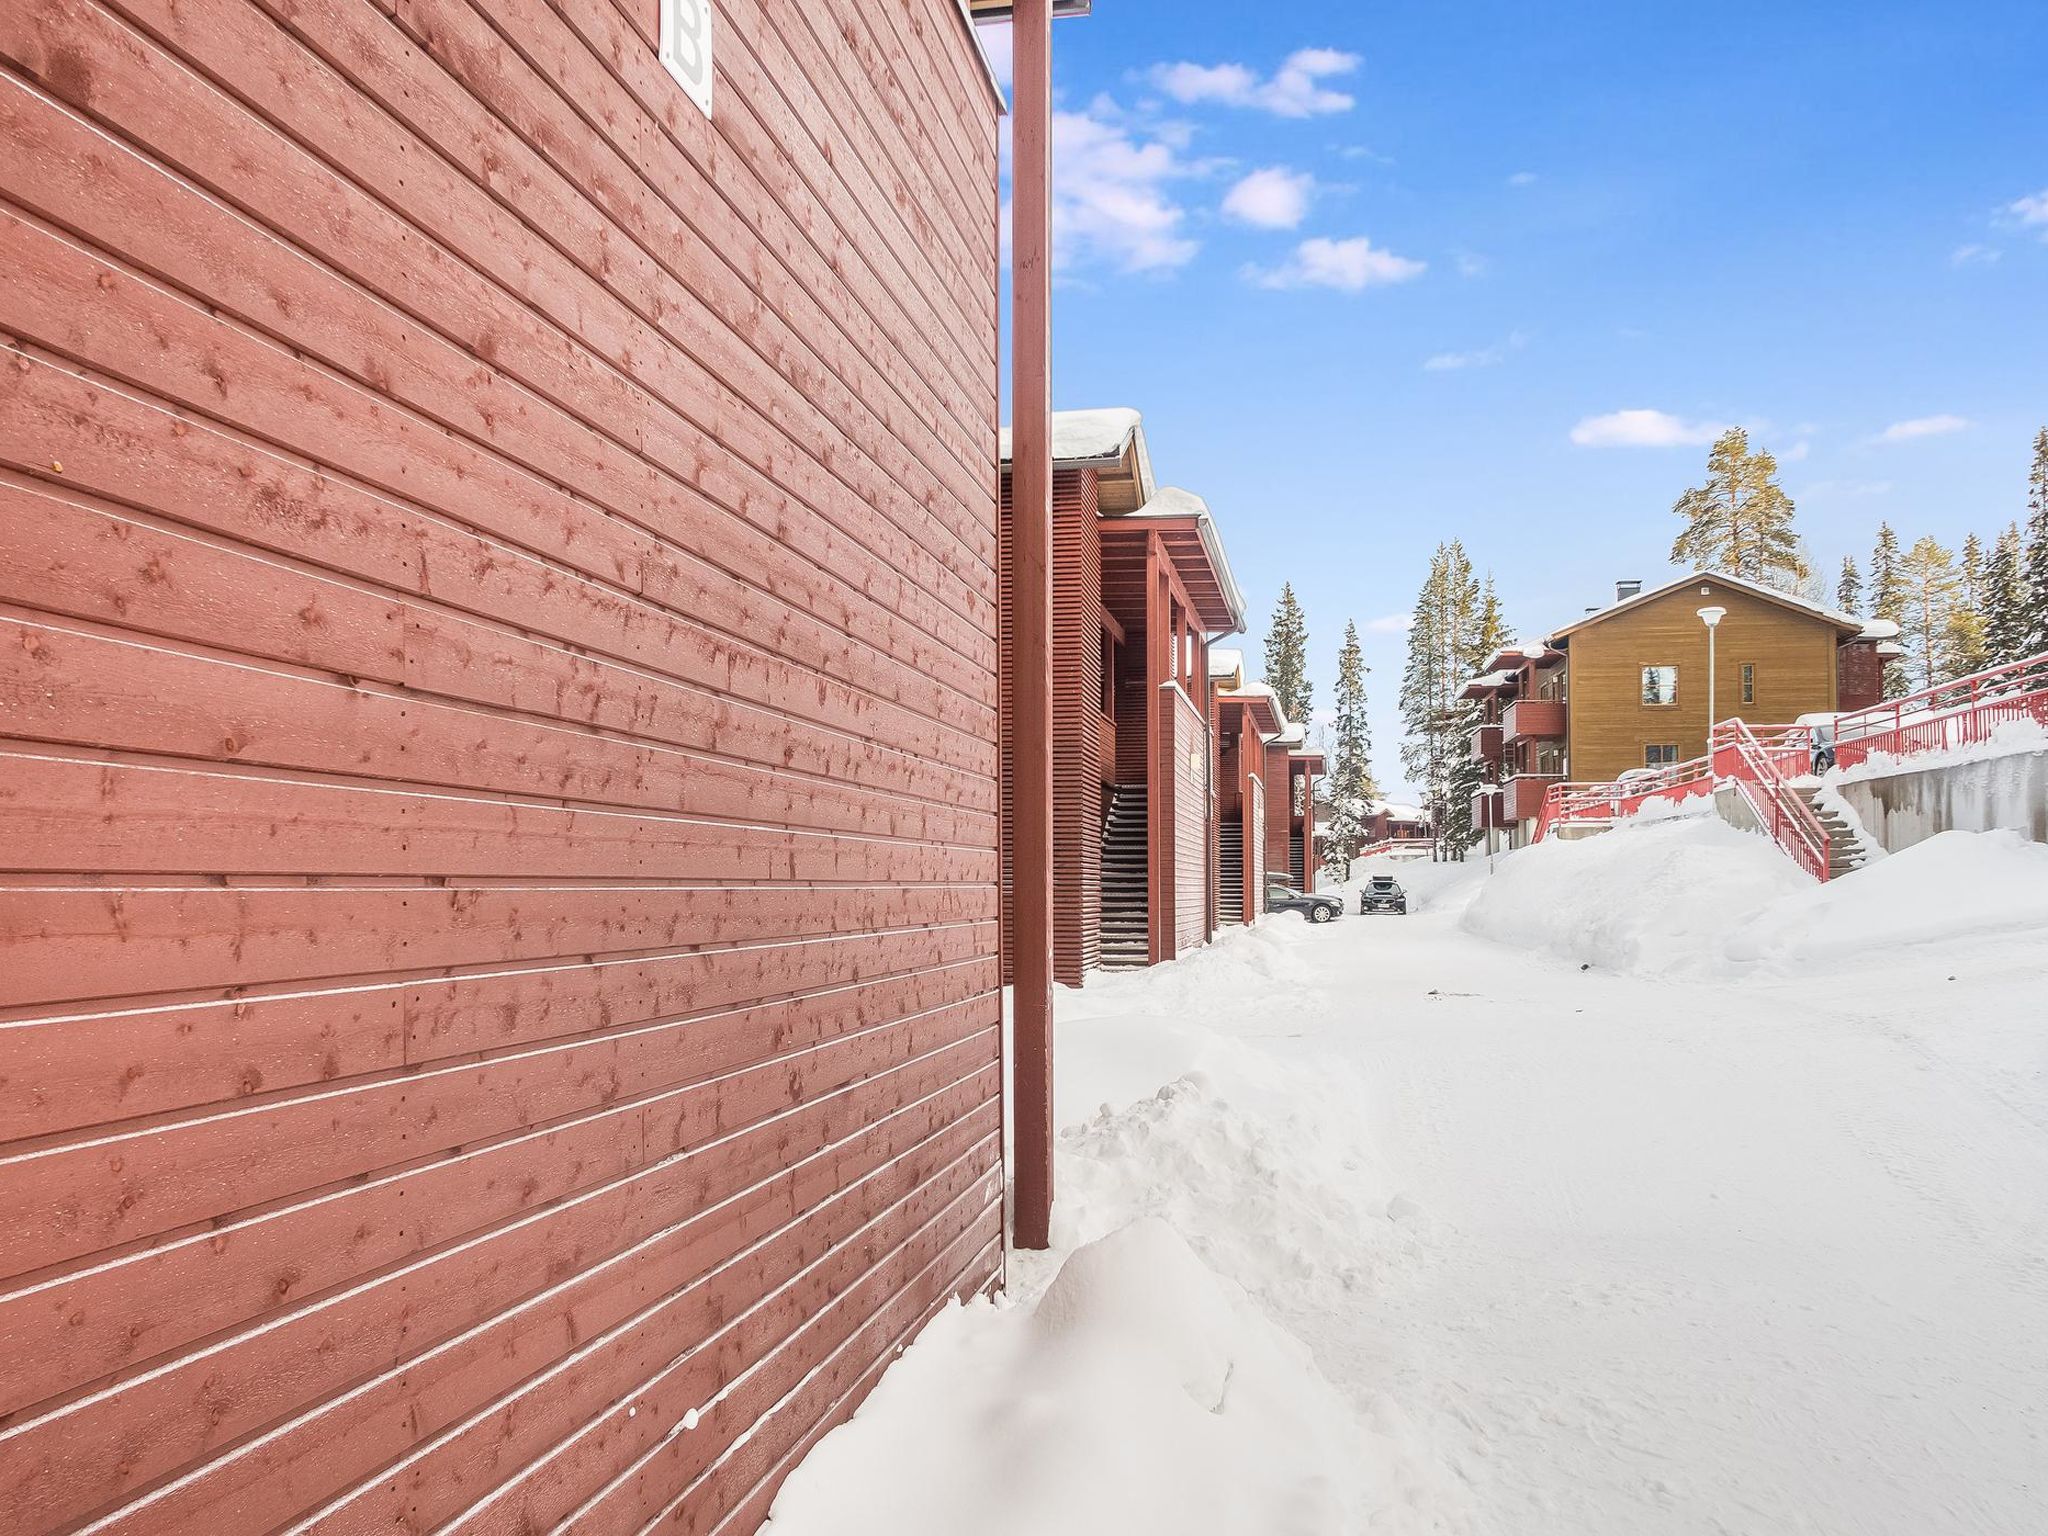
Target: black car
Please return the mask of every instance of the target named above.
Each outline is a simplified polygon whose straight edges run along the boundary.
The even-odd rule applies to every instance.
[[[1275,883],[1267,886],[1266,905],[1269,912],[1297,911],[1301,913],[1312,923],[1325,923],[1341,915],[1343,910],[1341,901],[1335,898],[1301,892],[1285,885]]]
[[[1373,875],[1360,890],[1359,910],[1362,915],[1378,911],[1387,911],[1405,915],[1407,911],[1407,898],[1404,890],[1391,875]]]

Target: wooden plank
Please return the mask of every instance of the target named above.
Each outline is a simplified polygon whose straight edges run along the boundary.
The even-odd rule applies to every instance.
[[[15,1290],[0,1298],[0,1337],[9,1347],[6,1415],[175,1353],[240,1324],[305,1307],[341,1287],[542,1211],[562,1200],[630,1177],[661,1177],[642,1149],[642,1106],[613,1104],[569,1121],[446,1157],[421,1161],[321,1196],[230,1219]],[[957,1054],[943,1054],[843,1088],[717,1145],[680,1154],[701,1191],[735,1170],[783,1162],[763,1147],[789,1149],[814,1136],[821,1148],[855,1135],[871,1118],[915,1117],[919,1136],[929,1135],[994,1096],[986,1061],[948,1081]],[[167,1294],[183,1298],[176,1309],[161,1305]],[[895,1107],[875,1114],[879,1093]]]
[[[653,1403],[697,1380],[733,1332],[760,1348],[751,1308],[740,1321],[722,1316],[720,1296],[768,1296],[782,1283],[823,1304],[831,1286],[858,1277],[850,1241],[863,1226],[912,1227],[983,1180],[995,1163],[996,1105],[985,1103],[931,1140],[815,1205],[801,1196],[790,1204],[808,1215],[744,1253],[710,1285],[671,1293],[524,1383],[507,1399],[457,1422],[378,1479],[366,1481],[319,1513],[307,1529],[321,1536],[433,1528],[477,1505],[471,1524],[496,1517],[498,1505],[515,1501],[511,1491],[493,1498],[502,1482],[520,1475],[517,1501],[531,1510],[549,1492],[558,1507],[582,1479],[644,1447],[643,1430],[663,1431]],[[835,1168],[836,1182],[854,1169]]]
[[[594,809],[396,787],[378,788],[259,770],[195,769],[133,763],[53,747],[0,753],[0,871],[480,876],[876,883],[970,881],[993,878],[995,850],[864,836],[835,835],[639,811]],[[389,837],[366,835],[366,829],[388,829]]]
[[[390,1386],[407,1395],[400,1369],[411,1358],[619,1254],[638,1238],[668,1237],[687,1214],[711,1206],[711,1219],[689,1227],[664,1265],[640,1256],[650,1273],[671,1284],[721,1263],[763,1230],[749,1230],[743,1216],[765,1204],[766,1232],[792,1219],[786,1192],[767,1192],[737,1212],[715,1210],[728,1196],[714,1183],[708,1201],[678,1163],[553,1208],[543,1218],[507,1228],[488,1242],[462,1244],[382,1278],[375,1287],[350,1289],[220,1350],[205,1350],[128,1382],[119,1394],[97,1396],[54,1418],[31,1419],[0,1446],[0,1478],[22,1487],[26,1461],[39,1471],[16,1514],[60,1521],[86,1512],[85,1498],[125,1495],[202,1457],[208,1457],[283,1413],[330,1397],[369,1371],[395,1377]],[[738,1188],[778,1171],[777,1159],[758,1156],[737,1168]],[[570,1345],[580,1324],[563,1319],[549,1339],[557,1351]],[[167,1513],[152,1509],[134,1528],[165,1529]],[[133,1438],[138,1425],[151,1425],[150,1444],[139,1448]]]
[[[583,728],[441,703],[398,690],[201,654],[121,634],[9,617],[0,609],[0,708],[17,738],[445,788],[464,788],[862,835],[987,846],[994,838],[993,816],[616,737]]]
[[[563,956],[582,961],[687,948],[712,956],[734,946],[751,946],[752,959],[702,960],[690,984],[716,1000],[725,968],[742,964],[754,969],[730,983],[743,989],[781,974],[797,986],[874,973],[892,929],[934,929],[993,920],[994,891],[975,883],[843,886],[424,882],[416,880],[227,883],[201,878],[136,885],[119,882],[0,884],[0,931],[8,935],[8,966],[0,969],[0,1008],[16,1011],[82,999],[202,991],[201,1001],[262,997],[261,987],[383,972],[414,973],[442,967],[506,967]]]
[[[793,718],[993,778],[994,748],[985,736],[928,712],[950,695],[924,692],[925,713],[885,695],[888,681],[860,668],[860,651],[834,633],[808,626],[760,631],[785,637],[771,649],[708,626],[719,611],[716,586],[697,583],[690,564],[647,570],[652,549],[616,542],[600,556],[586,539],[582,559],[611,573],[593,581],[390,501],[18,351],[0,373],[0,457],[46,475],[57,461],[65,485],[130,504],[150,506],[200,528],[413,593],[432,592],[437,602],[408,605],[407,664],[396,672],[373,655],[367,675],[470,698],[489,673],[481,702],[501,702],[536,712],[603,712],[592,690],[629,681],[603,662],[562,652],[565,645],[688,684],[694,701],[660,708],[670,721],[718,694],[744,701],[772,738],[776,719]],[[162,583],[145,580],[108,607],[155,603]],[[653,711],[665,696],[635,681],[632,710]],[[519,646],[504,624],[549,637],[557,646]],[[777,753],[798,754],[804,739],[785,730]],[[464,623],[437,605],[450,604],[491,624]],[[33,605],[37,587],[9,589]],[[74,547],[63,560],[91,558]]]
[[[62,174],[29,185],[36,211],[107,246],[153,201],[159,229],[144,264],[338,367],[622,513],[639,507],[650,475],[587,429],[603,425],[723,506],[744,514],[765,498],[786,521],[813,510],[876,534],[876,508],[921,507],[888,554],[920,578],[919,599],[946,590],[945,525],[929,514],[948,503],[958,527],[971,527],[975,514],[925,483],[922,503],[890,484],[835,430],[835,452],[812,452],[821,424],[758,359],[738,390],[650,325],[408,136],[246,6],[180,7],[180,41],[203,57],[218,54],[240,89],[287,123],[307,112],[328,153],[371,156],[367,176],[403,163],[407,176],[385,179],[410,223],[126,30],[88,0],[54,0],[13,28],[0,19],[0,53],[60,92],[70,75],[48,76],[49,60],[73,57],[99,84],[85,105],[225,202],[234,204],[397,307],[386,311],[208,198],[194,198],[107,137],[77,148],[84,125],[16,107],[38,163],[93,165],[90,192]],[[436,328],[439,337],[403,328],[397,308]],[[722,327],[698,325],[688,338],[698,353]],[[776,401],[798,434],[794,438],[770,419]],[[550,328],[539,316],[573,316],[573,331]],[[581,431],[542,400],[572,413]],[[673,299],[671,321],[688,318]]]

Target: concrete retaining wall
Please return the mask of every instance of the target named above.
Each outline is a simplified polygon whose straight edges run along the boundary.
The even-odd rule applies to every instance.
[[[2034,751],[1980,761],[1903,771],[1838,784],[1839,793],[1858,815],[1867,834],[1891,853],[1947,830],[2019,829],[2035,841],[2048,842],[2048,751]]]

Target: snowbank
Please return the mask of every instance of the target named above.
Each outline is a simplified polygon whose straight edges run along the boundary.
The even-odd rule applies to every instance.
[[[2032,930],[2048,935],[2048,846],[2031,842],[2015,831],[1942,833],[1881,860],[1849,877],[1804,889],[1758,914],[1731,937],[1726,952],[1737,961],[1767,961],[1781,968],[1851,958],[1911,945]]]
[[[2001,722],[1981,741],[1958,746],[1902,755],[1873,752],[1854,765],[1834,768],[1825,776],[1830,783],[1851,783],[1877,777],[1992,760],[2021,753],[2048,750],[2048,724],[2030,719],[2017,719]],[[1913,717],[1907,716],[1906,724],[1914,724]]]
[[[1506,857],[1463,914],[1465,929],[1496,941],[1613,971],[1652,975],[1722,975],[1756,966],[1787,973],[1824,962],[1864,966],[1905,946],[1991,935],[2036,934],[2048,948],[2048,848],[2013,832],[1945,832],[1825,885],[1809,880],[1767,840],[1711,818],[1629,825],[1577,842],[1551,840]]]
[[[1035,1307],[980,1303],[944,1314],[886,1375],[859,1415],[821,1442],[778,1497],[768,1529],[775,1536],[1049,1536],[1124,1536],[1154,1532],[1188,1536],[1322,1536],[1367,1529],[1386,1487],[1399,1482],[1407,1432],[1397,1419],[1369,1426],[1319,1373],[1304,1348],[1263,1317],[1239,1289],[1213,1275],[1169,1224],[1138,1220],[1072,1254]]]
[[[1503,857],[1463,914],[1463,927],[1485,938],[1605,969],[1646,974],[1686,974],[1720,969],[1730,929],[1745,916],[1811,886],[1809,879],[1767,841],[1713,819],[1691,817],[1622,825],[1600,835],[1574,840],[1551,839]]]

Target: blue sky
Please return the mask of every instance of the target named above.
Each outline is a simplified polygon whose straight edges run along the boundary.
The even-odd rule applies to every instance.
[[[1497,577],[1513,625],[1532,634],[1560,625],[1628,576],[1665,577],[1675,497],[1699,478],[1714,427],[1738,422],[1779,455],[1803,533],[1830,577],[1844,552],[1865,559],[1876,522],[1954,542],[2019,515],[2031,434],[2048,420],[2048,4],[1428,5],[1226,5],[1208,0],[1099,0],[1095,16],[1056,24],[1058,258],[1054,326],[1055,405],[1139,407],[1160,477],[1208,498],[1251,606],[1251,660],[1282,580],[1291,580],[1308,613],[1320,710],[1345,619],[1357,619],[1367,644],[1377,771],[1397,787],[1399,625],[1437,540],[1456,536]]]

